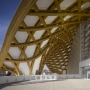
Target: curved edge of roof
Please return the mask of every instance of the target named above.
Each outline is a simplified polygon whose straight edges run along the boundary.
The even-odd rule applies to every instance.
[[[16,12],[13,17],[7,31],[3,42],[0,54],[0,69],[2,66],[4,61],[7,54],[7,52],[11,44],[13,38],[21,22],[25,16],[29,11],[32,6],[37,0],[22,0],[19,6],[16,11]]]

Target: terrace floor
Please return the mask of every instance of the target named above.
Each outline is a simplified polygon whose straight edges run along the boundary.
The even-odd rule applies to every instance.
[[[4,84],[0,85],[0,90],[90,90],[90,80],[82,79],[61,79],[63,80],[53,81],[29,81],[14,83]]]

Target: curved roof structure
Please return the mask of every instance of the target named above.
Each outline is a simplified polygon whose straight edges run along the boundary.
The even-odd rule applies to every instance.
[[[63,74],[63,73],[67,73],[67,65],[68,59],[75,33],[77,32],[77,29],[80,23],[90,20],[90,0],[22,0],[22,1],[15,14],[13,18],[6,34],[4,42],[1,50],[0,57],[0,66],[1,70],[6,70],[18,75],[26,74],[25,75],[35,74],[37,69],[39,72],[37,73],[41,74],[42,71],[45,64],[46,64],[49,69],[54,73]]]

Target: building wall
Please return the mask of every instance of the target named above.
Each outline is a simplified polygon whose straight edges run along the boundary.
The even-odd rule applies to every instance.
[[[76,34],[72,44],[70,53],[67,67],[67,73],[70,74],[79,74],[79,68],[80,54],[80,31],[79,28]]]

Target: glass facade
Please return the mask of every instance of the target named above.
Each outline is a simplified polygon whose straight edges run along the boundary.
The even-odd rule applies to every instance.
[[[90,64],[89,66],[83,67],[82,74],[83,74],[83,78],[85,78],[90,79]]]

